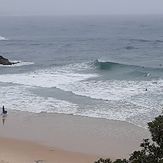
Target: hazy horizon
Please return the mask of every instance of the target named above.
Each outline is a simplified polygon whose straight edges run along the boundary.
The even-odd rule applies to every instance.
[[[7,0],[0,0],[0,16],[43,16],[74,15],[163,15],[163,9],[162,11],[163,1],[161,0],[156,0],[158,1],[150,0],[136,0],[138,1],[130,0],[125,0],[121,1],[117,0],[59,0],[61,1],[53,0],[27,0],[29,1],[23,0],[11,0],[13,1]]]

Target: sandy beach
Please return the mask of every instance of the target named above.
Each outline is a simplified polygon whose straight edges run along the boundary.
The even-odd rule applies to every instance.
[[[50,148],[33,143],[26,141],[20,141],[12,139],[0,138],[0,163],[56,163],[54,162],[59,163],[57,162],[64,163],[77,163],[75,162],[84,163],[90,163],[94,161],[95,157],[93,156],[85,155],[78,153],[73,152],[69,152],[62,150],[51,148]]]
[[[109,157],[113,159],[118,158],[127,158],[131,152],[139,148],[139,145],[143,138],[148,138],[149,134],[148,130],[125,122],[110,120],[93,118],[69,115],[61,114],[57,114],[41,113],[37,114],[33,113],[16,111],[9,111],[9,115],[5,118],[1,117],[0,128],[0,163],[30,163],[37,162],[37,160],[44,160],[37,163],[47,162],[48,163],[60,162],[63,163],[73,162],[84,163],[89,163],[94,162],[97,158],[102,157]]]

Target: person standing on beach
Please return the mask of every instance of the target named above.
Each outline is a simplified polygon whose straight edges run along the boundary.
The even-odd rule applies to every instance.
[[[5,115],[7,114],[7,112],[4,107],[4,106],[3,104],[2,110],[2,114]]]

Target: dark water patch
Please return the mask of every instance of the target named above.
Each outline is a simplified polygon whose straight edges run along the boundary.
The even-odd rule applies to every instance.
[[[156,43],[163,43],[163,40],[155,40]]]
[[[128,50],[139,49],[133,46],[126,46],[125,49]]]
[[[143,43],[147,42],[148,43],[153,42],[153,40],[143,39],[129,39],[129,41],[134,42],[145,42]]]
[[[29,45],[34,46],[40,46],[42,44],[36,43],[32,43]]]
[[[163,43],[163,40],[157,39],[157,40],[143,39],[129,39],[130,42],[134,42],[145,43],[155,43],[153,44],[159,43]]]

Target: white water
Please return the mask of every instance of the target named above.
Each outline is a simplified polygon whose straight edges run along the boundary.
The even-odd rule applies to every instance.
[[[0,95],[0,103],[4,105],[9,109],[19,110],[23,111],[36,112],[36,113],[43,112],[54,112],[71,114],[75,112],[78,106],[77,105],[63,100],[59,100],[54,98],[50,98],[50,97],[47,98],[36,96],[30,92],[30,87],[26,86],[15,85],[13,86],[1,86]]]
[[[8,39],[2,36],[0,36],[0,41],[3,41],[8,40]]]
[[[55,87],[65,91],[69,91],[75,94],[92,98],[97,99],[116,101],[123,100],[135,103],[141,104],[141,99],[137,99],[137,103],[136,101],[133,97],[135,97],[139,95],[144,95],[148,94],[157,93],[161,94],[163,91],[163,80],[153,81],[135,81],[117,80],[99,81],[91,79],[91,78],[98,77],[98,75],[96,74],[88,74],[76,73],[65,68],[61,69],[55,68],[50,68],[52,69],[39,70],[34,72],[19,74],[10,74],[0,75],[0,82],[5,82],[24,85],[26,86],[50,88]],[[150,103],[151,99],[149,98],[146,102],[142,102],[145,107],[154,107],[152,106],[156,103]],[[144,90],[148,87],[148,91]]]
[[[100,80],[100,81],[93,79],[98,77],[98,74],[83,74],[82,71],[76,72],[77,67],[70,66],[66,67],[56,67],[48,69],[38,70],[33,72],[18,74],[10,74],[0,75],[0,82],[9,83],[13,86],[1,87],[0,94],[0,103],[5,105],[9,108],[19,110],[35,112],[39,112],[43,111],[48,112],[52,112],[81,115],[93,117],[97,117],[118,120],[128,121],[138,125],[150,120],[151,116],[151,112],[160,112],[163,103],[161,98],[158,98],[163,96],[163,80],[143,81],[112,80],[104,81]],[[72,92],[74,94],[83,96],[88,97],[93,99],[104,100],[105,105],[98,105],[93,109],[87,108],[87,110],[81,111],[77,111],[78,105],[67,101],[55,99],[56,98],[50,97],[44,98],[34,94],[29,89],[34,89],[38,87],[47,88],[51,88],[55,87],[60,89],[66,91]],[[78,70],[80,70],[80,66],[78,66]],[[144,90],[148,87],[148,91]],[[144,121],[144,116],[146,118]],[[140,115],[140,119],[138,118]]]

